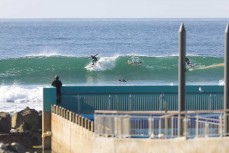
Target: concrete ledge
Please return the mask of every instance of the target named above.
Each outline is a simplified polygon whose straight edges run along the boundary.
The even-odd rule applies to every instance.
[[[127,138],[119,139],[121,138],[103,137],[97,136],[92,132],[83,127],[60,116],[52,113],[52,134],[53,132],[52,141],[52,152],[59,153],[65,152],[66,153],[101,153],[228,153],[229,147],[229,137],[217,138],[199,138],[187,140],[183,138],[173,139],[157,139],[159,140],[151,139],[141,139]]]

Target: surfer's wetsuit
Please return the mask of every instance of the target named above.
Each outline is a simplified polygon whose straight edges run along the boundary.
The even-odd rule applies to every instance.
[[[193,67],[193,65],[187,57],[186,58],[186,62],[187,66],[192,67]]]
[[[96,56],[98,54],[94,55],[91,55],[92,63],[93,66],[98,60]]]

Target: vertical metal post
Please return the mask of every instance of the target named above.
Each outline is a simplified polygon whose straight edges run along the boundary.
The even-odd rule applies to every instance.
[[[164,120],[165,128],[164,126],[165,133],[164,131],[165,135],[165,138],[168,138],[168,117],[165,117]]]
[[[150,115],[148,119],[148,124],[149,128],[148,129],[149,131],[148,132],[149,138],[151,138],[152,130],[152,115]]]
[[[186,65],[185,61],[186,55],[186,31],[183,23],[182,23],[179,30],[179,54],[178,71],[178,111],[181,112],[185,110],[185,71]],[[183,136],[183,129],[181,116],[179,113],[178,120],[178,137]]]
[[[228,135],[229,133],[229,124],[228,126],[229,120],[226,109],[229,109],[229,96],[228,98],[229,92],[229,79],[228,81],[229,73],[229,31],[228,33],[229,28],[229,24],[227,24],[225,31],[225,44],[224,48],[225,46],[224,55],[224,83],[225,81],[224,90],[224,131],[225,135]]]
[[[131,93],[129,96],[129,110],[130,112],[132,108],[131,107],[131,100],[132,102],[131,97]]]
[[[205,124],[205,137],[208,137],[209,135],[209,123],[207,121]]]
[[[172,116],[171,119],[171,138],[174,138],[174,123],[173,125],[174,120],[174,116]]]
[[[109,101],[108,106],[108,110],[111,110],[111,95],[109,93],[109,99],[108,103]]]
[[[212,102],[212,94],[210,94],[209,99],[208,111],[209,110],[214,109],[214,107],[213,109],[211,104]]]
[[[154,137],[155,126],[154,125],[154,116],[153,116],[151,121],[152,125],[151,124],[152,129],[151,132],[152,130],[151,134],[151,138],[153,136]]]
[[[78,112],[76,113],[80,114],[80,95],[78,93],[77,97],[78,101]]]
[[[187,114],[186,114],[183,120],[183,134],[187,140],[188,137],[188,130],[187,126],[188,128],[188,123]]]
[[[162,135],[161,130],[162,132],[161,127],[161,119],[163,118],[159,118],[159,123],[158,127],[159,126],[158,132],[158,136],[160,139]]]
[[[222,115],[223,117],[223,113],[221,113],[219,117],[219,122],[220,120],[219,125],[219,133],[220,137],[223,137],[223,125],[222,127],[223,123],[222,125],[223,120]]]
[[[195,126],[196,130],[196,136],[198,139],[199,135],[199,115],[197,113],[196,118],[196,128]]]

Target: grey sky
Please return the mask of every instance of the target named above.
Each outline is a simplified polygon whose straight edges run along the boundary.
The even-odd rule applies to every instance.
[[[229,18],[229,0],[0,0],[0,18]]]

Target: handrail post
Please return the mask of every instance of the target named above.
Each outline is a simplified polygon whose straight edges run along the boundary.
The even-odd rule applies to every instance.
[[[159,121],[159,125],[158,125],[159,127],[158,132],[159,130],[158,135],[159,139],[162,135],[161,130],[161,120],[162,118],[160,116]]]
[[[77,97],[78,101],[78,112],[76,113],[80,114],[80,95],[78,93]]]
[[[131,111],[131,97],[132,95],[130,93],[129,98],[129,111]]]
[[[208,137],[209,135],[209,123],[207,121],[205,124],[205,137]]]
[[[219,133],[220,137],[223,137],[223,128],[222,124],[223,120],[222,122],[223,118],[222,116],[223,114],[224,113],[220,113],[219,118]]]
[[[174,120],[174,116],[172,116],[171,119],[171,138],[175,137],[174,136],[174,123],[173,125]]]
[[[199,120],[199,115],[197,113],[196,118],[196,136],[198,139],[199,135],[199,122],[198,124]]]
[[[188,130],[187,125],[188,127],[188,121],[187,114],[185,114],[185,116],[183,120],[183,132],[184,132],[183,134],[187,140],[188,137]]]
[[[111,95],[109,93],[108,100],[108,110],[111,110]]]
[[[164,119],[165,129],[164,127],[165,133],[165,138],[168,138],[168,117],[165,117]]]
[[[185,73],[186,65],[185,61],[186,55],[186,31],[183,23],[182,23],[179,30],[179,53],[178,76],[178,111],[181,112],[185,110]],[[179,112],[178,119],[178,137],[183,136],[183,129],[181,115]]]
[[[148,132],[149,138],[151,138],[152,126],[152,116],[150,114],[148,121],[149,128],[148,129],[149,131]]]
[[[209,110],[213,109],[211,104],[212,102],[212,94],[210,94],[209,99],[209,104],[208,108]]]

